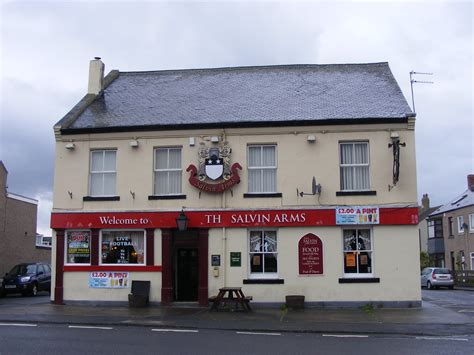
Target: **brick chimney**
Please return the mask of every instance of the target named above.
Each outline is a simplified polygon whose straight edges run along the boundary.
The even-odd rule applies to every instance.
[[[423,211],[428,210],[430,207],[430,201],[428,195],[429,194],[424,194],[422,198],[422,206],[421,206]]]
[[[90,61],[89,73],[88,92],[90,94],[98,95],[102,92],[104,83],[104,72],[105,66],[100,57],[96,57]]]
[[[467,177],[468,189],[474,192],[474,174],[471,174],[467,175]]]

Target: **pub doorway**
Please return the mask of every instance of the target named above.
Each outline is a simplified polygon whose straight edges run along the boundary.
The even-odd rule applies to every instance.
[[[175,300],[183,302],[194,302],[198,300],[198,283],[199,279],[198,260],[198,248],[176,248],[175,263],[175,283],[174,287],[175,293]]]
[[[180,302],[198,302],[199,274],[199,261],[200,257],[199,248],[199,238],[197,230],[189,229],[190,230],[183,231],[173,230],[173,245],[172,250],[173,268],[173,301]]]
[[[161,301],[162,305],[169,305],[175,302],[196,302],[201,306],[208,306],[208,300],[208,229],[200,229],[188,229],[184,231],[180,231],[176,229],[162,229],[162,278]]]

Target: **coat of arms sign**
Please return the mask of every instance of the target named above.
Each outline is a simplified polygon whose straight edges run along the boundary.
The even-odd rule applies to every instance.
[[[239,163],[230,164],[231,149],[226,141],[224,144],[219,147],[207,147],[203,144],[198,151],[199,161],[199,168],[192,164],[186,169],[190,173],[189,182],[195,187],[202,191],[213,193],[220,193],[225,191],[241,181],[237,171],[242,169]]]

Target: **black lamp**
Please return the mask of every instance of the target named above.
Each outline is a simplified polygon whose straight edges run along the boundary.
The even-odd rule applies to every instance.
[[[179,231],[185,231],[187,230],[188,220],[185,214],[183,208],[180,214],[176,220],[177,227]]]

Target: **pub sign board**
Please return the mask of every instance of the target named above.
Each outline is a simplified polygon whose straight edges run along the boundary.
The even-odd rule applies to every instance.
[[[311,233],[309,233],[300,238],[298,245],[298,254],[299,274],[300,276],[315,275],[323,275],[323,247],[321,239],[317,236]]]

